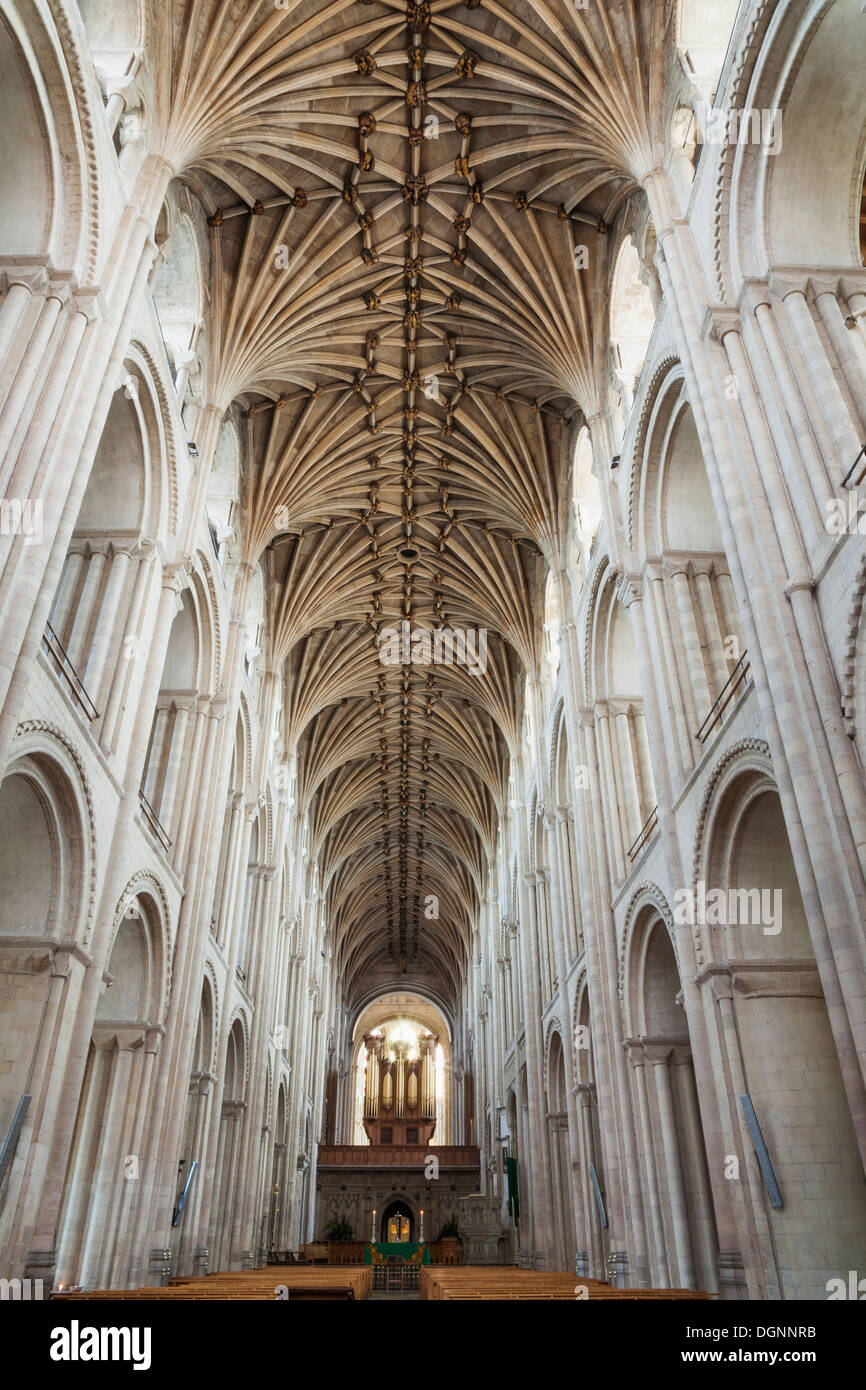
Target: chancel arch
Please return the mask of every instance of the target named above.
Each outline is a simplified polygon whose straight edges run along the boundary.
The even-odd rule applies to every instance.
[[[367,1004],[356,1022],[351,1054],[354,1098],[352,1143],[401,1142],[440,1145],[451,1143],[451,1029],[440,1008],[422,997],[397,993]],[[391,1139],[382,1138],[382,1128],[391,1133]]]

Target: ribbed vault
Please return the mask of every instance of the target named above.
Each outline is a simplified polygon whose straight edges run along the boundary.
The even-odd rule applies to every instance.
[[[309,852],[318,864],[345,998],[361,996],[372,973],[455,999],[505,805],[510,760],[517,755],[525,675],[539,666],[538,594],[548,562],[561,562],[566,479],[577,425],[600,411],[605,341],[589,273],[620,208],[653,163],[653,63],[671,7],[658,0],[493,3],[252,3],[248,0],[177,0],[162,11],[164,83],[155,115],[167,161],[199,198],[209,219],[212,253],[207,399],[217,414],[240,410],[246,431],[244,558],[264,563],[270,602],[268,662],[285,676],[286,750],[297,755],[297,802],[309,823]],[[485,673],[459,665],[381,664],[376,642],[406,620],[414,628],[486,629],[489,635]],[[438,898],[438,917],[424,915],[429,896]]]

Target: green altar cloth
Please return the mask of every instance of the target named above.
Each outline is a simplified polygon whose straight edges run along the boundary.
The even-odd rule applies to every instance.
[[[431,1262],[428,1242],[368,1243],[365,1247],[363,1264],[374,1264],[373,1251],[377,1253],[378,1258],[375,1262],[384,1261],[395,1255],[407,1261],[420,1250],[421,1254],[420,1263],[427,1264]]]

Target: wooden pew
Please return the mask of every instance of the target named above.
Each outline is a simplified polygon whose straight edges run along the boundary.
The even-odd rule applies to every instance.
[[[328,1242],[316,1242],[305,1245],[299,1246],[299,1262],[312,1264],[323,1263],[327,1263],[329,1257]]]
[[[288,1299],[356,1300],[369,1298],[372,1291],[372,1266],[348,1266],[337,1268],[325,1266],[269,1266],[262,1269],[243,1271],[221,1271],[209,1276],[173,1279],[169,1285],[121,1290],[96,1290],[51,1296],[62,1300],[163,1301],[277,1301],[275,1291],[278,1287],[288,1290]]]
[[[635,1300],[706,1300],[709,1295],[700,1291],[677,1289],[617,1289],[603,1283],[566,1272],[538,1271],[499,1267],[430,1267],[422,1268],[420,1287],[421,1297],[428,1300],[446,1301],[482,1299],[491,1300],[540,1300],[579,1301],[576,1290],[586,1288],[586,1301]]]

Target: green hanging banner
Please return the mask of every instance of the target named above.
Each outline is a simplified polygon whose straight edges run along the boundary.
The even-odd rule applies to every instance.
[[[519,1223],[520,1211],[518,1177],[518,1163],[516,1158],[508,1157],[505,1159],[508,1196],[508,1207],[515,1224]]]

